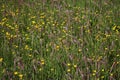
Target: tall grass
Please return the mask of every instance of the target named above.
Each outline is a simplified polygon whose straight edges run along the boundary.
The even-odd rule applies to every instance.
[[[2,0],[0,3],[0,61],[0,79],[3,80],[119,80],[120,74],[120,40],[120,9],[119,0],[61,0],[12,0],[6,1],[8,0]]]

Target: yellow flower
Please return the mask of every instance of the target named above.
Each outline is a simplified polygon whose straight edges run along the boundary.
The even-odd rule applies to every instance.
[[[106,34],[105,35],[106,37],[110,37],[112,35]]]
[[[15,70],[14,75],[17,75],[19,73],[16,71]]]
[[[17,47],[19,46],[15,45],[16,48],[19,48]]]
[[[41,61],[42,66],[43,65],[45,64],[45,63],[43,59]]]
[[[10,33],[8,32],[6,32],[6,36],[10,36]]]
[[[46,63],[42,62],[40,63],[43,65]]]
[[[96,70],[93,70],[94,73],[96,73]]]
[[[43,68],[39,68],[39,71],[43,70],[41,69]]]
[[[105,76],[101,76],[102,80],[104,77]]]
[[[118,63],[119,65],[120,61],[118,62],[117,60],[117,65]]]
[[[111,73],[110,76],[113,76],[113,73]]]
[[[43,25],[46,23],[42,22]]]
[[[25,49],[28,50],[29,49],[28,45],[25,45]]]
[[[105,50],[108,50],[108,48],[105,48]]]
[[[40,27],[37,25],[35,25],[35,28],[38,29]]]
[[[31,27],[27,27],[27,30],[31,29],[29,28]]]
[[[94,73],[91,75],[95,76],[97,74]]]
[[[55,69],[51,68],[51,72],[52,71]]]
[[[83,51],[81,50],[83,49],[78,49],[79,52]]]
[[[70,72],[72,70],[68,69],[67,68],[67,72]]]
[[[32,51],[32,48],[29,48],[30,51]]]
[[[74,64],[75,65],[73,65],[75,69],[76,67],[78,66]]]
[[[115,55],[118,57],[119,57],[119,54]]]
[[[85,31],[88,33],[90,33],[90,30]]]
[[[113,26],[112,30],[115,30],[116,28],[116,26]]]
[[[32,57],[32,55],[30,54],[27,56]]]
[[[47,53],[49,50],[50,49],[46,49]]]
[[[21,80],[23,77],[23,76],[24,75],[20,74],[18,75]]]
[[[65,33],[66,33],[66,30],[63,29],[62,31]]]
[[[3,60],[3,58],[0,58],[0,62],[4,61]]]
[[[72,64],[68,63],[67,62],[67,66],[70,66]]]
[[[56,46],[56,49],[59,50],[60,46]]]
[[[32,24],[35,24],[37,22],[33,21],[32,20]]]
[[[100,80],[98,77],[97,80]]]
[[[102,69],[102,72],[104,72],[104,69]]]

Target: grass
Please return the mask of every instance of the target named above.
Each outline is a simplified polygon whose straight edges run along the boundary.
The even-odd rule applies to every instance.
[[[120,9],[119,0],[95,0],[62,0],[16,0],[18,1],[12,0],[2,0],[0,3],[0,61],[0,79],[3,80],[119,80],[120,76],[120,36]]]

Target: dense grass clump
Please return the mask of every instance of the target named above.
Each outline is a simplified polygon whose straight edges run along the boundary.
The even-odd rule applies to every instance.
[[[120,76],[120,18],[120,0],[1,0],[0,3],[0,80],[119,80]]]

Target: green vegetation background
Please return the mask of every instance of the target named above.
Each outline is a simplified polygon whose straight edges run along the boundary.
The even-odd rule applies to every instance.
[[[1,0],[0,3],[0,80],[119,80],[120,76],[120,18],[120,0]]]

